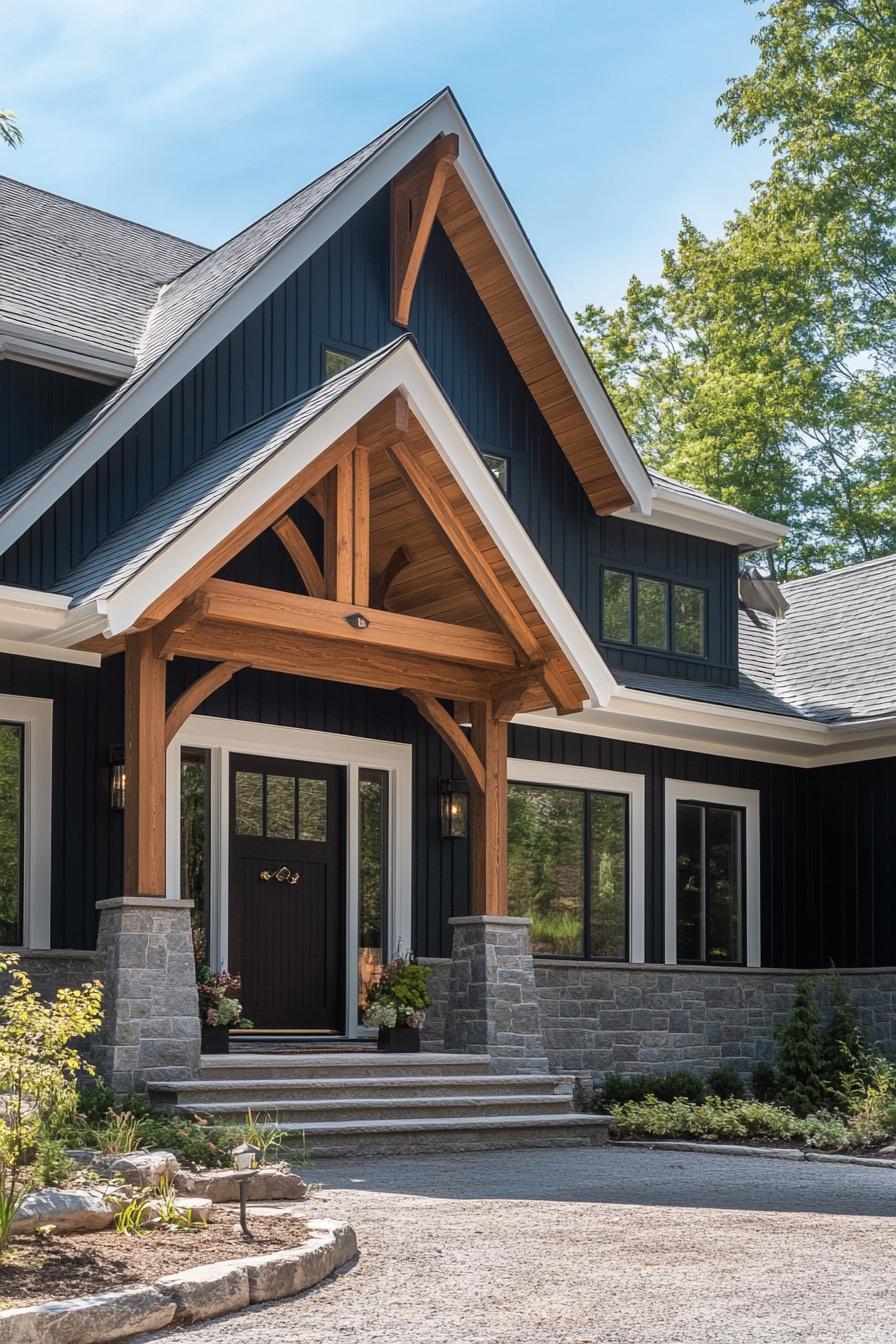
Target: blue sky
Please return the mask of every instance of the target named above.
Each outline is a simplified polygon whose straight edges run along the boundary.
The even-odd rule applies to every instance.
[[[713,125],[714,103],[727,77],[752,68],[756,9],[738,0],[544,0],[454,0],[448,5],[409,0],[134,0],[30,0],[5,9],[0,54],[0,104],[16,110],[27,141],[17,153],[0,151],[1,172],[212,246],[219,243],[444,86],[450,83],[568,309],[619,300],[629,274],[656,275],[660,248],[672,241],[682,212],[710,231],[747,198],[750,181],[764,171],[763,148],[734,149]]]

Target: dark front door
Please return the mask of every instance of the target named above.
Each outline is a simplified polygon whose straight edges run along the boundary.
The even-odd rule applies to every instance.
[[[231,756],[230,776],[231,853],[230,857],[229,968],[242,976],[242,1000],[245,1013],[257,1028],[341,1031],[344,1026],[344,771],[341,767],[246,756]]]

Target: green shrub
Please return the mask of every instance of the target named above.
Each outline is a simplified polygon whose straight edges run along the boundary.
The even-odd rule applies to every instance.
[[[792,1140],[801,1137],[804,1122],[792,1112],[784,1108],[752,1100],[733,1099],[724,1101],[714,1098],[700,1104],[679,1100],[667,1102],[649,1096],[644,1102],[630,1101],[613,1108],[614,1129],[621,1137],[676,1138],[716,1141]]]
[[[737,1070],[730,1066],[722,1066],[710,1071],[705,1080],[706,1089],[708,1094],[722,1099],[742,1099],[744,1095],[743,1084]]]
[[[778,1101],[803,1117],[822,1107],[827,1097],[827,1090],[823,1076],[822,1043],[819,1027],[820,1017],[813,980],[807,976],[796,981],[789,1019],[777,1034],[779,1052],[777,1069],[778,1077]]]
[[[843,1150],[855,1144],[855,1139],[850,1127],[842,1117],[824,1112],[817,1115],[810,1115],[803,1122],[802,1141],[806,1147],[830,1150]]]
[[[611,1109],[614,1105],[632,1101],[642,1101],[651,1096],[667,1102],[679,1098],[700,1102],[706,1097],[706,1087],[699,1075],[682,1070],[663,1074],[607,1074],[599,1093],[599,1100],[602,1107]]]
[[[830,1102],[835,1105],[842,1103],[847,1080],[857,1077],[867,1077],[870,1049],[859,1022],[858,1014],[840,975],[835,972],[832,978],[832,1004],[831,1015],[823,1037],[821,1063],[822,1077]]]
[[[39,1141],[35,1165],[36,1174],[41,1186],[63,1186],[71,1171],[72,1164],[65,1151],[65,1146],[60,1139],[43,1135]]]
[[[751,1090],[755,1099],[765,1102],[772,1102],[777,1099],[778,1091],[778,1077],[777,1072],[773,1065],[765,1061],[757,1061],[751,1072]]]
[[[848,1121],[854,1145],[865,1147],[876,1147],[891,1139],[896,1133],[896,1067],[879,1053],[870,1053],[863,1067],[863,1073],[844,1076],[842,1100],[847,1109]]]

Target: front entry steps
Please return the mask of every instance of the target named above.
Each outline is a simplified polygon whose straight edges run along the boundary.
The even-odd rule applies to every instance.
[[[400,1055],[366,1051],[341,1054],[203,1056],[199,1078],[182,1082],[161,1082],[149,1085],[150,1099],[156,1108],[201,1115],[221,1124],[239,1124],[250,1109],[256,1119],[274,1124],[286,1135],[285,1145],[307,1153],[312,1159],[377,1154],[431,1153],[554,1146],[596,1145],[607,1141],[610,1118],[575,1111],[571,1078],[554,1075],[495,1074],[487,1056],[435,1053]]]

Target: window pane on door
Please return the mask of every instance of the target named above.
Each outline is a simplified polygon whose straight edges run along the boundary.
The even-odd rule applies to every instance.
[[[677,956],[680,961],[703,961],[703,810],[700,805],[680,802],[677,806],[676,834],[677,838],[676,868],[677,912]]]
[[[626,954],[627,864],[627,800],[625,796],[605,793],[591,793],[590,798],[590,955],[595,958],[624,958]]]
[[[22,915],[22,870],[23,818],[22,799],[23,777],[23,725],[5,723],[0,725],[0,944],[19,946],[23,940]]]
[[[581,791],[511,783],[508,790],[508,906],[510,915],[532,919],[532,947],[534,952],[549,955],[584,956],[584,795]]]
[[[358,783],[359,837],[358,912],[358,966],[359,1022],[367,997],[368,989],[378,978],[383,964],[387,942],[386,919],[387,914],[388,850],[387,836],[388,776],[385,771],[360,769]]]
[[[294,776],[267,774],[265,778],[266,782],[266,815],[265,832],[268,837],[295,840],[296,830],[295,811],[296,791]]]
[[[741,961],[742,862],[741,849],[743,814],[737,809],[706,807],[706,922],[707,926],[706,959],[710,961]]]
[[[324,779],[307,778],[301,777],[298,782],[299,820],[299,839],[303,841],[325,842],[327,838],[327,783]]]
[[[263,836],[263,777],[260,773],[237,771],[235,775],[235,827],[237,835],[252,836]]]
[[[208,900],[210,845],[209,827],[210,811],[210,785],[208,751],[184,748],[181,757],[181,899],[194,902],[191,917],[193,928],[206,930],[206,913],[209,907]]]

